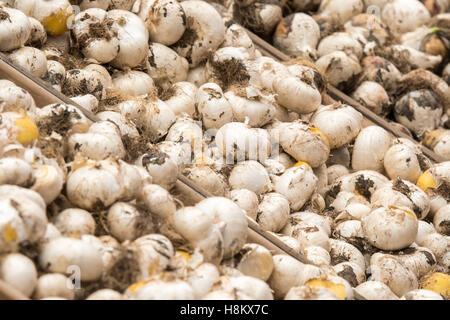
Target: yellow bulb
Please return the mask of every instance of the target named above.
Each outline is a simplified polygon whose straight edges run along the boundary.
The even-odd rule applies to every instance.
[[[127,290],[133,293],[134,293],[139,289],[145,285],[150,281],[148,280],[143,280],[145,281],[140,281],[133,284],[129,286]]]
[[[9,222],[6,226],[4,234],[5,239],[7,243],[9,243],[17,239],[17,234],[16,230],[12,227],[11,226]]]
[[[438,27],[434,27],[429,30],[429,34],[432,34],[437,32],[441,30],[442,29]]]
[[[447,132],[446,130],[442,129],[437,129],[430,132],[426,132],[424,135],[423,141],[424,145],[430,148],[430,149],[434,149],[434,148],[439,141],[444,137]]]
[[[364,200],[367,200],[365,197],[360,194],[355,190],[354,193],[354,195]]]
[[[305,167],[311,168],[309,164],[306,162],[302,161],[298,161],[294,166],[295,167],[299,167],[303,165],[307,166]]]
[[[79,168],[87,166],[89,163],[86,158],[83,157],[81,153],[76,153],[74,159],[72,163],[72,172],[74,172]]]
[[[434,273],[433,273],[428,276],[424,277],[421,284],[423,289],[429,290],[437,293],[441,295],[446,299],[450,299],[450,275],[442,273],[436,272]]]
[[[404,212],[410,215],[415,218],[417,218],[415,214],[412,212],[408,210],[404,209],[402,209]]]
[[[195,160],[195,164],[200,165],[205,165],[207,164],[206,157],[205,157],[203,152],[201,153],[196,155]]]
[[[30,118],[26,116],[27,117],[17,119],[15,122],[15,126],[19,128],[19,132],[17,137],[17,141],[23,145],[27,145],[31,144],[38,138],[39,132],[39,131],[36,125]]]
[[[313,279],[312,279],[308,281],[304,284],[311,286],[309,287],[322,287],[334,292],[339,299],[344,300],[345,298],[346,289],[344,284],[336,283],[333,282],[329,280]]]
[[[81,239],[81,235],[79,231],[77,230],[78,231],[71,232],[70,235],[71,238]]]
[[[400,210],[401,210],[407,214],[411,215],[412,217],[417,218],[415,214],[412,212],[404,208],[396,208]]]
[[[47,17],[42,20],[42,24],[49,35],[56,36],[61,35],[68,30],[67,23],[68,25],[68,19],[74,14],[71,6],[67,7],[67,8],[59,10]]]
[[[155,275],[154,274],[158,271],[159,263],[159,259],[160,261],[159,256],[154,263],[148,267],[148,271],[147,269],[149,276]]]
[[[315,133],[319,135],[320,135],[321,139],[327,144],[329,150],[330,148],[330,144],[328,139],[318,128],[314,127],[313,126],[310,130]]]
[[[187,252],[186,251],[178,250],[177,253],[181,255],[181,256],[185,258],[186,261],[189,261],[191,259],[191,255]]]
[[[400,210],[406,213],[407,214],[408,214],[417,219],[417,216],[411,211],[403,207],[399,207],[392,205],[391,206],[390,204],[389,209],[395,209]]]
[[[429,189],[435,189],[437,188],[437,184],[432,174],[427,169],[418,179],[416,185],[421,189],[426,192]]]
[[[224,278],[227,278],[224,276],[220,276],[217,278],[216,279],[213,284],[213,286],[217,286],[221,284]]]

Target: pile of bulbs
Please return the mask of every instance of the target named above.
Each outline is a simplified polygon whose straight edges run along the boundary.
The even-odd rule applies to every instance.
[[[450,70],[450,3],[446,0],[350,0],[346,1],[334,0],[279,1],[241,0],[224,0],[222,9],[228,20],[232,18],[264,38],[286,54],[292,57],[303,57],[314,61],[319,69],[327,78],[330,84],[342,90],[373,112],[397,123],[402,130],[422,143],[444,159],[450,160],[450,94],[448,89]]]
[[[401,1],[345,1],[353,10],[334,1],[287,1],[285,6],[299,12],[282,19],[282,6],[253,1],[236,1],[228,7],[197,0],[86,0],[70,2],[66,0],[4,0],[0,2],[0,49],[8,58],[97,115],[100,121],[94,123],[73,105],[55,104],[38,107],[30,94],[9,80],[0,80],[0,278],[32,299],[284,299],[295,300],[354,299],[358,294],[368,299],[450,299],[450,162],[432,163],[411,140],[395,138],[380,126],[366,125],[361,114],[350,106],[323,100],[326,81],[345,89],[358,82],[354,97],[379,114],[388,114],[395,98],[396,119],[413,133],[433,144],[435,151],[447,156],[450,145],[441,127],[437,137],[432,132],[446,121],[448,85],[428,71],[418,69],[404,75],[387,59],[373,55],[390,36],[383,22],[358,14],[371,3],[385,4],[387,24],[403,33],[404,43],[389,47],[393,55],[415,60],[413,68],[433,68],[443,59],[411,47],[419,35],[427,39],[427,22],[431,17],[419,4],[405,8]],[[275,254],[260,244],[247,242],[248,217],[308,260],[303,264],[289,255]],[[273,43],[297,59],[283,64],[262,55],[241,26],[230,22],[231,16],[266,37],[274,32]],[[177,185],[177,177],[182,173],[214,196],[198,202]],[[343,24],[349,33],[335,32],[320,40],[321,32],[327,32]],[[419,77],[423,88],[398,95],[406,89]],[[411,18],[409,10],[419,10],[412,21],[393,23],[401,15]],[[301,12],[321,5],[316,20]],[[446,23],[448,15],[436,15],[436,23]],[[370,30],[369,21],[378,27]]]

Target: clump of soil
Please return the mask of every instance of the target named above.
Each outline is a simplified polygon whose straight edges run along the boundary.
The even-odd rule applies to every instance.
[[[418,68],[417,67],[408,63],[409,53],[407,50],[396,51],[392,48],[388,47],[384,47],[382,48],[378,48],[375,50],[377,55],[378,55],[393,63],[398,69],[399,71],[403,73],[407,73],[414,69]]]
[[[175,230],[171,225],[167,223],[164,219],[157,215],[153,215],[151,216],[154,228],[156,233],[160,233],[166,237],[170,240],[174,248],[176,248],[187,244],[186,240],[179,234]],[[170,192],[172,196],[179,204],[189,205],[193,205],[196,203],[188,203],[188,201],[192,201],[193,198],[187,197],[185,193],[181,192],[174,187]],[[181,208],[182,206],[176,207]]]
[[[210,100],[211,99],[218,99],[222,98],[222,94],[221,93],[213,89],[209,88],[204,88],[203,91],[207,93]]]
[[[444,221],[442,221],[439,225],[439,226],[442,230],[442,233],[448,236],[450,235],[450,221],[446,220]]]
[[[392,189],[401,193],[407,197],[414,205],[413,206],[413,211],[419,219],[421,211],[419,207],[415,204],[414,203],[411,198],[411,189],[399,178],[395,180],[393,184]]]
[[[47,217],[49,221],[53,221],[56,216],[61,212],[69,208],[71,208],[75,207],[62,192],[54,201],[47,206]]]
[[[427,170],[431,167],[431,163],[423,154],[419,153],[417,154],[416,154],[419,164],[420,168],[423,172]]]
[[[244,85],[248,83],[250,79],[250,75],[248,73],[246,67],[242,63],[242,62],[233,57],[231,59],[221,62],[214,61],[214,59],[210,59],[209,62],[213,70],[213,76],[218,80],[220,85],[224,91],[228,89],[231,85],[235,84],[239,84]]]
[[[158,92],[159,97],[162,101],[166,101],[170,99],[171,97],[175,96],[176,92],[176,89],[173,87],[175,86],[170,86],[169,88],[160,90],[159,94]]]
[[[103,85],[99,79],[90,79],[93,81],[89,82],[85,77],[78,81],[80,82],[75,84],[73,83],[68,83],[68,81],[65,81],[62,87],[62,93],[68,96],[74,96],[90,94],[94,95],[98,100],[102,99],[104,89]],[[78,69],[68,70],[67,75],[77,74],[81,71]]]
[[[330,197],[330,198],[334,200],[337,196],[338,194],[341,190],[341,182],[338,183],[334,185],[328,190],[326,194],[326,198]]]
[[[302,57],[298,57],[296,58],[284,63],[284,65],[288,66],[295,65],[304,66],[314,70],[314,76],[312,80],[308,77],[302,77],[302,81],[316,88],[322,93],[326,88],[327,84],[326,76],[320,71],[314,63],[314,62],[309,59],[307,59]]]
[[[100,280],[93,282],[81,282],[81,288],[75,291],[75,298],[79,300],[83,300],[96,291],[102,289],[111,289],[120,292],[124,292],[129,286],[137,281],[140,274],[139,265],[134,253],[132,251],[124,249],[122,253],[122,256],[108,272],[102,276]]]
[[[450,183],[446,181],[443,181],[438,187],[436,190],[436,193],[440,195],[448,202],[450,201]]]
[[[137,231],[137,236],[138,238],[142,236],[154,233],[153,217],[150,213],[145,207],[144,205],[137,204],[136,207],[138,210],[140,214],[135,226]]]
[[[333,266],[343,262],[347,262],[350,261],[350,256],[345,255],[345,254],[338,255],[333,251],[335,250],[331,249],[330,253],[331,259],[331,263],[329,264]]]
[[[58,48],[51,46],[45,46],[42,50],[46,51],[46,56],[48,60],[53,60],[58,62],[62,64],[66,70],[78,69],[82,69],[90,64],[85,61],[78,51],[72,51],[71,54],[63,54]],[[53,54],[49,51],[55,51],[58,54]]]
[[[97,237],[101,236],[110,235],[110,233],[107,226],[107,211],[102,209],[105,209],[104,205],[99,200],[99,203],[93,206],[96,208],[91,212],[92,216],[96,223],[96,228],[94,233]]]
[[[397,252],[393,251],[389,253],[393,254],[404,255],[409,255],[414,254],[417,250],[418,249],[411,247],[407,247],[409,248],[406,248]]]
[[[181,48],[186,48],[192,45],[198,38],[197,32],[191,27],[194,23],[194,19],[191,17],[187,17],[187,26],[185,31],[181,39],[177,42],[177,46]]]
[[[142,165],[145,167],[150,164],[155,164],[160,165],[164,164],[169,157],[165,153],[156,151],[154,151],[147,153],[142,159]]]
[[[371,194],[370,187],[371,189],[374,185],[374,183],[373,181],[369,179],[365,179],[364,176],[360,175],[361,176],[358,176],[355,182],[355,188],[358,193],[363,196],[369,201],[370,201]]]
[[[427,259],[427,263],[430,265],[432,265],[436,264],[436,261],[431,253],[427,251],[420,251],[421,254],[425,255],[426,259]]]
[[[31,259],[36,264],[34,265],[39,265],[39,254],[40,250],[39,249],[39,244],[35,243],[30,243],[27,239],[19,244],[19,252],[24,255]]]
[[[105,18],[103,22],[94,22],[89,24],[89,28],[87,33],[83,33],[77,40],[79,48],[84,48],[88,46],[92,41],[97,40],[103,40],[110,41],[112,38],[117,36],[117,31],[112,29],[111,28],[114,22],[112,19]]]
[[[347,280],[352,287],[356,287],[358,285],[358,281],[356,276],[353,270],[350,266],[346,265],[345,265],[343,270],[337,273],[337,275]]]
[[[396,113],[399,115],[406,117],[409,121],[411,121],[415,120],[415,116],[413,110],[411,109],[409,101],[408,96],[404,96],[396,103],[394,108]]]
[[[0,8],[0,21],[7,20],[11,19],[10,18],[10,16],[7,12]]]
[[[261,0],[245,7],[240,7],[235,4],[233,8],[233,19],[242,26],[251,30],[255,33],[268,40],[273,30],[266,30],[262,19],[260,13],[263,8],[264,10],[265,4],[270,4],[280,6],[280,4],[278,1],[270,0]],[[292,19],[291,17],[288,17],[287,20]]]
[[[126,158],[124,159],[126,162],[133,163],[138,157],[147,152],[148,152],[151,147],[150,139],[146,136],[141,134],[136,138],[130,136],[126,134],[122,136],[122,142],[127,152]]]
[[[400,192],[405,195],[409,197],[411,191],[409,187],[399,178],[397,178],[394,182],[392,188],[394,190]]]
[[[39,128],[41,133],[47,136],[51,135],[53,131],[59,134],[64,137],[67,133],[72,127],[72,119],[81,119],[81,116],[76,112],[72,112],[67,108],[62,108],[64,109],[52,112],[52,116],[44,118],[38,121],[37,125]]]
[[[36,146],[40,149],[43,156],[50,159],[55,159],[59,166],[59,167],[63,168],[65,167],[64,154],[65,154],[64,149],[64,138],[60,140],[49,136],[45,136],[40,132]]]
[[[197,22],[196,21],[193,17],[186,17],[186,28],[184,33],[180,40],[172,47],[176,48],[180,48],[182,49],[189,48],[189,49],[184,56],[191,65],[192,61],[192,57],[191,59],[192,51],[192,47],[195,42],[199,39],[199,35],[197,33],[196,29],[200,29]]]
[[[319,25],[321,38],[323,38],[332,34],[336,32],[343,31],[344,31],[343,25],[340,23],[338,17],[334,16],[333,17],[329,17],[329,16],[325,17],[318,15],[314,15],[316,16],[312,16],[317,23]]]
[[[232,170],[233,170],[233,166],[231,165],[223,165],[218,172],[219,173],[223,175],[226,179],[228,179],[230,175]]]
[[[61,84],[63,80],[63,76],[62,74],[49,71],[46,74],[42,79],[52,85],[57,85]]]
[[[448,87],[443,79],[431,72],[427,70],[422,69],[418,69],[410,72],[399,79],[397,86],[394,93],[394,97],[400,97],[406,92],[423,89],[432,91],[434,95],[432,100],[439,100],[432,105],[437,105],[444,106],[445,110],[449,104],[450,106],[450,94],[448,91]]]
[[[353,74],[347,81],[342,82],[337,85],[337,88],[344,92],[351,92],[355,87],[356,89],[356,85],[359,80],[360,75],[361,73],[357,74]]]
[[[315,226],[310,226],[312,227],[308,227],[302,228],[302,230],[308,233],[314,232],[318,232],[320,230]]]
[[[233,267],[237,266],[246,254],[251,251],[251,248],[242,248],[239,252],[230,259]]]
[[[335,209],[333,206],[329,206],[324,209],[323,210],[321,214],[325,216],[329,217],[333,220],[336,219],[336,218],[339,214]]]
[[[108,110],[114,110],[114,106],[122,102],[129,100],[133,98],[125,94],[119,90],[114,88],[106,88],[106,97],[102,99],[99,103],[98,107],[92,112],[97,113]]]

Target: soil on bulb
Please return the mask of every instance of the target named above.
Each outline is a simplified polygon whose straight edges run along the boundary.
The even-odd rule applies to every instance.
[[[337,275],[348,281],[351,286],[354,287],[358,286],[358,284],[359,284],[356,276],[353,270],[350,266],[346,265],[345,265],[343,270],[337,273]]]
[[[269,39],[273,30],[267,30],[263,20],[261,17],[260,12],[264,9],[266,4],[280,6],[279,1],[275,0],[257,0],[259,1],[245,7],[240,7],[234,3],[233,10],[233,19],[238,23],[254,32],[269,41]],[[290,29],[291,21],[288,23],[288,19],[292,20],[293,18],[288,17],[285,21],[289,24],[288,28]]]
[[[70,97],[75,96],[90,94],[94,95],[97,98],[101,98],[104,88],[100,80],[97,79],[95,87],[91,90],[89,87],[87,79],[82,78],[78,86],[75,86],[71,84],[65,83],[63,84],[62,89],[62,93]],[[76,69],[68,71],[68,73],[76,74],[80,71]]]
[[[176,95],[176,90],[173,85],[166,89],[158,88],[160,89],[158,93],[159,98],[163,101],[167,101],[168,100],[174,96]]]
[[[322,93],[326,88],[327,84],[326,78],[324,74],[322,74],[315,64],[314,62],[309,59],[302,57],[298,57],[296,58],[283,63],[284,65],[289,66],[295,65],[304,66],[314,70],[314,75],[313,82],[312,82],[306,77],[302,77],[301,80],[309,85],[314,87]]]
[[[395,180],[393,184],[392,189],[401,193],[407,197],[410,200],[413,205],[413,212],[416,214],[417,218],[420,218],[421,212],[420,208],[412,201],[411,196],[411,189],[399,178]]]
[[[43,80],[51,84],[52,85],[59,85],[62,83],[63,79],[63,74],[59,73],[51,72],[47,72],[44,77],[42,77]]]
[[[133,163],[137,158],[143,154],[148,152],[151,147],[151,143],[149,138],[141,133],[138,137],[133,137],[126,134],[121,137],[123,145],[127,151],[127,154],[124,160],[129,163]]]
[[[448,202],[450,201],[450,183],[446,181],[443,181],[438,187],[436,190],[436,193],[441,196]]]
[[[72,118],[78,120],[82,118],[78,113],[69,111],[66,107],[62,112],[52,112],[52,115],[41,120],[37,124],[40,130],[44,135],[49,136],[53,131],[59,134],[64,137],[72,127],[72,123],[71,122]]]
[[[369,179],[365,179],[361,174],[360,176],[358,176],[355,182],[355,189],[357,193],[363,196],[369,201],[370,201],[371,193],[370,188],[374,187],[374,183],[373,181]]]
[[[71,48],[71,54],[63,54],[58,48],[51,46],[45,46],[42,50],[53,51],[57,52],[59,54],[53,54],[46,51],[46,56],[47,60],[53,60],[58,62],[62,64],[66,70],[78,69],[82,69],[91,63],[86,62],[83,58],[79,52]]]
[[[196,30],[201,30],[201,28],[196,20],[192,17],[186,17],[186,28],[184,33],[180,40],[173,46],[176,48],[180,48],[182,49],[191,47],[185,55],[185,57],[189,63],[190,64],[192,64],[192,47],[195,42],[200,39],[199,35],[198,35]],[[199,47],[203,44],[199,43],[198,45]]]
[[[213,73],[214,77],[218,80],[219,84],[223,89],[223,90],[227,90],[231,85],[236,84],[244,85],[248,83],[250,79],[250,76],[247,71],[245,67],[240,61],[233,57],[231,59],[221,62],[217,62],[212,59],[208,60],[210,64],[213,69]]]
[[[9,20],[10,20],[10,16],[7,12],[0,8],[0,21]]]
[[[89,24],[89,28],[87,33],[83,33],[78,39],[78,44],[79,48],[86,48],[92,41],[99,40],[104,40],[109,41],[117,36],[117,31],[110,28],[114,25],[114,20],[106,18],[101,22],[94,22]],[[90,18],[89,14],[85,14],[80,20],[82,21]]]
[[[65,168],[66,164],[64,160],[64,143],[63,139],[59,140],[54,138],[50,136],[45,136],[40,134],[36,144],[36,146],[40,149],[43,156],[50,159],[55,159],[57,163],[60,168]]]

